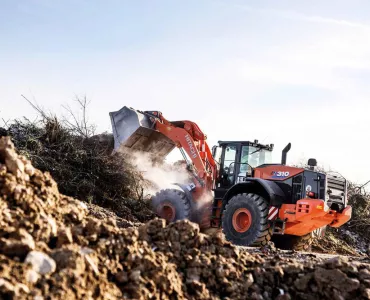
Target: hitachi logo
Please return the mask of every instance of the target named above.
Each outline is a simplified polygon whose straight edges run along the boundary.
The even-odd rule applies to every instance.
[[[191,139],[189,135],[187,134],[185,137],[186,140],[189,146],[190,151],[192,158],[196,158],[197,156],[196,150]]]

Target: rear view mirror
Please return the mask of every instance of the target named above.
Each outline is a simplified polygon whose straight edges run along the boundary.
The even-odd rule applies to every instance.
[[[228,168],[227,174],[229,175],[234,174],[235,163],[233,162],[231,163],[230,164]]]
[[[213,158],[215,158],[217,154],[217,149],[218,147],[217,146],[213,146],[212,149],[212,154]]]

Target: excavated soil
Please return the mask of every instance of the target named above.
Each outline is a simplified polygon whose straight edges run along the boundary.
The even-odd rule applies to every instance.
[[[307,254],[288,254],[267,246],[258,252],[237,248],[226,242],[217,234],[210,236],[200,233],[198,225],[185,221],[166,225],[164,220],[155,219],[143,225],[133,223],[128,224],[118,217],[94,207],[89,208],[80,201],[60,194],[56,184],[49,174],[37,170],[23,157],[17,154],[9,138],[0,138],[0,299],[198,299],[370,299],[370,272],[368,263],[339,257],[328,259]]]

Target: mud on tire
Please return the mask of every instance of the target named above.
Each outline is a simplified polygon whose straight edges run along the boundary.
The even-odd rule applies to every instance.
[[[173,222],[179,220],[185,219],[189,219],[191,210],[190,202],[187,198],[184,192],[176,189],[165,189],[157,193],[152,199],[152,208],[155,213],[160,217],[165,219],[170,222]]]
[[[268,205],[266,200],[262,197],[256,194],[244,194],[239,194],[231,198],[226,206],[222,216],[222,226],[226,239],[233,243],[233,244],[247,246],[249,245],[256,246],[266,245],[271,238],[272,232],[268,220]],[[249,224],[245,220],[245,228],[238,228],[237,216],[241,213],[239,212],[248,214]]]
[[[292,247],[293,250],[300,251],[309,251],[311,250],[311,246],[314,238],[312,233],[310,233],[308,234],[303,236],[297,237]]]

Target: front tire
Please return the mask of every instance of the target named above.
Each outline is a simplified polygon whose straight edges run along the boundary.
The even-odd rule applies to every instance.
[[[152,199],[152,207],[154,212],[160,217],[167,220],[169,222],[174,222],[178,220],[189,219],[191,209],[190,202],[187,198],[184,192],[174,189],[165,189],[157,193]]]
[[[222,228],[226,238],[228,240],[234,244],[245,246],[259,246],[266,245],[271,238],[272,232],[268,220],[268,205],[266,200],[262,197],[256,194],[247,194],[243,193],[232,197],[226,206],[222,216]]]

